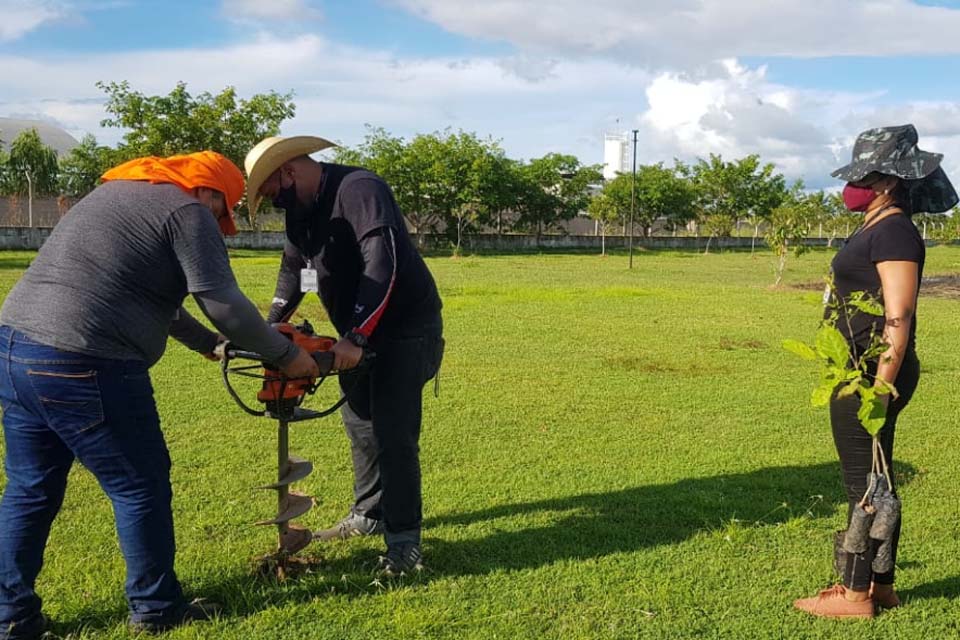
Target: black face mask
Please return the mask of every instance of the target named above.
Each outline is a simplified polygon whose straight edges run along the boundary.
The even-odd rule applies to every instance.
[[[281,187],[272,201],[274,207],[285,210],[285,228],[288,239],[302,250],[308,251],[312,250],[314,230],[311,228],[312,208],[302,203],[299,199],[296,192],[296,182],[287,187]]]
[[[273,200],[272,203],[275,208],[288,210],[295,209],[299,203],[296,192],[296,183],[292,182],[290,186],[285,188],[281,186]]]

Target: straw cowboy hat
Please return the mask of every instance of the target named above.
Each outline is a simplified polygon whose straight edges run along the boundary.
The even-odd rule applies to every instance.
[[[852,162],[832,172],[831,176],[850,182],[857,182],[873,172],[895,176],[905,181],[910,198],[913,212],[937,213],[948,210],[957,204],[958,197],[952,185],[941,167],[942,154],[923,151],[917,145],[919,136],[913,124],[870,129],[859,134],[853,148]]]
[[[261,141],[249,151],[245,159],[245,169],[248,177],[247,184],[247,200],[248,208],[251,218],[255,217],[261,198],[258,194],[259,189],[268,178],[285,163],[295,158],[338,145],[323,138],[308,136],[283,137],[273,136]]]

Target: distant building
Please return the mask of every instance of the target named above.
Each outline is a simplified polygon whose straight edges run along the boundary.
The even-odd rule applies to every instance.
[[[630,161],[630,150],[627,133],[608,133],[604,135],[604,157],[603,176],[604,180],[611,180],[616,177],[618,173],[625,173],[631,170]]]
[[[36,129],[43,143],[51,147],[62,157],[79,144],[77,140],[60,127],[45,121],[0,117],[0,148],[8,152],[10,143],[23,132],[32,128]]]

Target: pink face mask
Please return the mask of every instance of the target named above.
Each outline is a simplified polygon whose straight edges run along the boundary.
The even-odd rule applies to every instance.
[[[848,183],[843,190],[842,195],[844,203],[848,210],[856,212],[862,212],[866,211],[871,202],[877,197],[877,193],[870,187],[859,187],[852,184]]]

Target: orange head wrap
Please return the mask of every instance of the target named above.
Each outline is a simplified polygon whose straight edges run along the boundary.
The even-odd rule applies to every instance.
[[[148,181],[153,184],[164,183],[172,183],[189,192],[198,187],[206,187],[223,193],[228,214],[220,218],[219,223],[224,235],[235,235],[237,230],[232,212],[244,193],[244,177],[239,168],[223,155],[210,151],[203,151],[185,155],[178,155],[165,158],[151,156],[132,160],[107,171],[101,178],[104,182],[114,180],[129,180]]]

